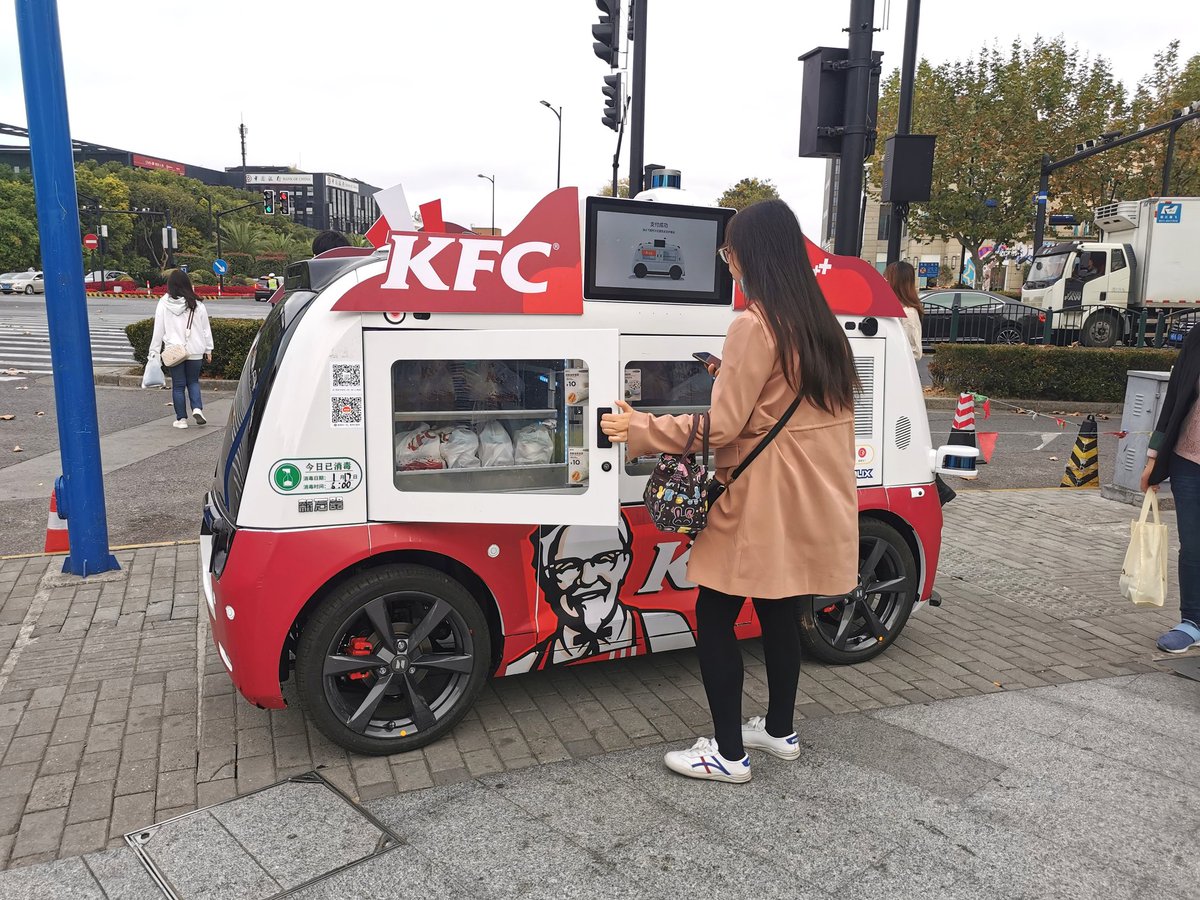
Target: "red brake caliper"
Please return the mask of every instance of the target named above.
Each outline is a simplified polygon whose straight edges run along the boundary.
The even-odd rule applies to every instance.
[[[351,656],[368,656],[374,654],[374,649],[369,639],[365,637],[354,637],[350,639],[347,649],[347,654]],[[370,673],[366,671],[348,673],[348,678],[352,680],[358,680],[365,679]]]

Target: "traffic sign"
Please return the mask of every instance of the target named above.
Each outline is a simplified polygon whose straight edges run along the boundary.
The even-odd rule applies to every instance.
[[[83,239],[83,245],[90,250],[94,250],[98,248],[99,242],[98,236],[92,233],[87,233]]]
[[[223,259],[215,259],[212,265],[213,273],[219,276],[227,274],[229,269],[227,261]]]
[[[935,278],[939,276],[940,272],[940,262],[918,262],[918,276],[924,278]]]

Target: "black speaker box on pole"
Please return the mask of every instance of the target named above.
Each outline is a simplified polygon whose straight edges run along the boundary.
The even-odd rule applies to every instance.
[[[936,135],[911,135],[894,135],[886,140],[881,193],[882,203],[902,203],[926,201],[930,199]]]

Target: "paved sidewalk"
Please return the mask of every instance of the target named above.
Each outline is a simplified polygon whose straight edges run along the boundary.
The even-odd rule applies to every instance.
[[[544,764],[654,746],[645,759],[661,753],[662,742],[687,741],[710,727],[693,650],[494,680],[452,736],[418,753],[382,758],[351,757],[309,728],[296,707],[268,713],[238,699],[210,647],[198,611],[195,545],[137,550],[118,554],[125,572],[109,581],[58,586],[58,561],[38,558],[0,563],[0,866],[17,867],[119,846],[123,833],[317,767],[355,799],[370,801],[409,791],[446,786]],[[1164,611],[1135,609],[1122,602],[1115,587],[1133,510],[1090,491],[963,492],[948,508],[938,587],[946,603],[911,620],[895,646],[874,661],[854,667],[804,666],[797,709],[807,719],[1153,671],[1157,666],[1153,638],[1174,620],[1175,597]],[[747,708],[766,703],[765,675],[757,642],[747,642]]]

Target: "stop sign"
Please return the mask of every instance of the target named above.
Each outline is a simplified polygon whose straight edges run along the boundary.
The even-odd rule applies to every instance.
[[[88,249],[97,249],[99,245],[98,237],[94,234],[90,233],[84,236],[83,241],[83,245]]]

